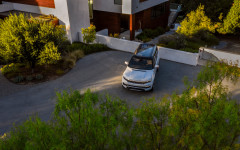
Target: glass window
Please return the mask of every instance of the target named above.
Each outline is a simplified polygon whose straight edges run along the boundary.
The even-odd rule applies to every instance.
[[[152,18],[156,18],[160,16],[165,13],[166,9],[166,3],[163,3],[163,4],[156,6],[152,8]]]
[[[145,70],[152,70],[153,68],[153,61],[150,59],[143,58],[139,57],[133,56],[131,60],[130,61],[128,66],[131,68]]]

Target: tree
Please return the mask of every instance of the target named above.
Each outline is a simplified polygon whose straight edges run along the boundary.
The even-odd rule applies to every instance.
[[[183,9],[182,7],[184,13],[187,14],[194,10],[196,10],[200,4],[204,5],[205,7],[206,16],[208,16],[211,20],[215,22],[219,21],[218,18],[219,15],[222,14],[224,18],[227,15],[230,9],[233,2],[233,0],[190,0],[192,1],[186,0],[171,0],[171,2],[175,3],[182,4]]]
[[[93,42],[96,38],[96,27],[94,25],[90,25],[90,27],[86,28],[82,28],[83,40],[84,42],[88,44]]]
[[[240,0],[234,0],[234,3],[233,3],[231,8],[227,16],[224,20],[222,26],[218,31],[222,34],[234,34],[237,28],[239,29],[240,27]]]
[[[204,7],[205,6],[201,5],[196,9],[198,10],[193,11],[188,14],[187,15],[185,19],[181,22],[181,26],[177,31],[178,33],[183,34],[186,36],[193,36],[193,35],[198,33],[198,32],[203,30],[213,32],[215,31],[215,28],[213,24],[210,19],[206,16],[204,11]]]
[[[66,39],[65,35],[65,31],[63,30],[63,26],[55,26],[50,23],[44,22],[33,18],[29,19],[21,13],[18,17],[17,14],[11,15],[3,21],[1,22],[0,27],[0,56],[6,60],[10,62],[16,62],[27,63],[33,68],[38,64],[51,64],[55,62],[60,59],[60,54],[58,51],[58,46]]]

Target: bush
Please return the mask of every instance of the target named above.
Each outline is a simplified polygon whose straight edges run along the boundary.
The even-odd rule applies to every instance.
[[[73,68],[75,66],[76,62],[76,58],[72,57],[66,57],[64,58],[63,59],[63,64],[64,68]]]
[[[3,66],[0,70],[2,73],[3,74],[12,73],[10,72],[14,73],[18,71],[18,69],[17,65],[16,65],[13,63],[11,63],[11,64]]]
[[[166,30],[164,28],[160,27],[157,28],[153,30],[154,29],[147,29],[143,30],[143,32],[136,37],[138,39],[144,42],[152,41],[150,40],[166,32]]]
[[[65,71],[61,69],[57,69],[56,72],[57,75],[62,75],[66,72]]]
[[[69,47],[69,51],[81,50],[83,51],[85,55],[97,52],[106,51],[110,49],[105,45],[103,44],[85,44],[80,42],[76,42],[74,43]]]
[[[30,75],[26,77],[27,82],[28,81],[32,81],[33,80],[33,76],[31,75]]]
[[[194,35],[192,36],[199,39],[203,41],[208,45],[217,45],[219,43],[219,39],[217,38],[212,34],[207,31],[203,30],[201,30]]]
[[[37,74],[35,77],[35,79],[40,80],[42,80],[44,76],[41,74]]]
[[[20,75],[16,77],[13,79],[14,84],[15,83],[20,83],[20,82],[24,81],[24,77]]]
[[[14,14],[15,15],[11,15],[2,21],[0,25],[0,44],[1,42],[0,50],[0,54],[6,61],[13,62],[17,62],[26,64],[30,64],[31,68],[33,68],[38,64],[52,64],[60,59],[60,54],[57,48],[66,38],[66,33],[63,26],[54,26],[53,24],[41,21],[31,17],[30,19],[23,14],[18,15]]]
[[[83,40],[84,42],[88,44],[93,42],[96,38],[96,27],[94,25],[90,25],[90,27],[86,28],[82,28]]]

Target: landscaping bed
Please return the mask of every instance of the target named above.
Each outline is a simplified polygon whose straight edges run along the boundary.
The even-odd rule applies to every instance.
[[[110,49],[106,46],[102,44],[86,44],[78,42],[78,43],[69,44],[67,41],[60,49],[62,56],[61,54],[61,59],[54,64],[48,65],[36,65],[34,69],[33,69],[28,65],[23,64],[19,63],[13,63],[6,65],[4,65],[1,69],[2,74],[10,81],[17,84],[32,84],[39,83],[51,80],[53,80],[65,74],[71,70],[75,65],[77,60],[81,59],[82,58],[86,55],[98,52],[105,51],[109,50]]]
[[[219,39],[217,38],[212,34],[206,31],[201,31],[196,34],[190,37],[188,37],[182,34],[175,33],[171,35],[167,35],[160,38],[159,41],[158,46],[166,47],[169,48],[176,49],[188,52],[197,53],[198,53],[200,47],[209,46],[213,46],[218,44],[219,43]]]
[[[143,30],[143,32],[137,36],[136,37],[137,39],[143,41],[144,43],[147,42],[151,41],[152,39],[158,36],[163,34],[168,31],[169,31],[169,28],[165,29],[161,27],[159,27],[155,29],[147,29]]]

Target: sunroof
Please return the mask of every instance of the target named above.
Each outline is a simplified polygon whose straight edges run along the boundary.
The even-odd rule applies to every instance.
[[[153,53],[154,47],[154,45],[150,44],[141,44],[138,49],[136,53],[137,56],[147,57],[151,57]]]

